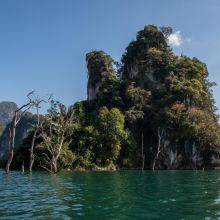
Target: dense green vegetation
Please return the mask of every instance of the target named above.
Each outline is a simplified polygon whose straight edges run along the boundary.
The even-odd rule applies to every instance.
[[[116,63],[111,57],[102,51],[92,51],[86,55],[88,71],[88,100],[76,103],[68,109],[59,103],[53,101],[48,113],[44,118],[42,128],[34,148],[35,160],[34,167],[52,170],[51,162],[60,146],[60,153],[58,158],[58,168],[99,169],[135,168],[150,169],[192,169],[209,168],[215,166],[215,159],[219,157],[220,147],[220,127],[211,88],[215,84],[208,81],[208,71],[206,65],[197,59],[184,56],[176,56],[167,43],[167,37],[172,33],[172,29],[167,27],[159,28],[152,25],[148,25],[138,32],[136,39],[130,43],[122,57],[120,64]],[[28,164],[29,158],[29,151],[33,132],[32,130],[15,153],[14,167],[20,167],[22,163]],[[47,147],[49,142],[52,147]]]

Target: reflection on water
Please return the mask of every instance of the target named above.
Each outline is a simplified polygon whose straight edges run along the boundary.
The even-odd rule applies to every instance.
[[[21,174],[18,172],[12,172],[7,175],[2,171],[0,171],[0,219],[159,219],[205,219],[220,219],[220,172],[216,171],[160,171],[156,172],[148,171],[143,172],[135,171],[109,172],[88,172],[80,173],[64,172],[57,175],[51,175],[47,173],[40,172],[36,172],[32,174]]]

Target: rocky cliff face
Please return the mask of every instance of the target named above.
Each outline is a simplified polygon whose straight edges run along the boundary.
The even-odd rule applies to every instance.
[[[92,51],[86,55],[87,64],[88,72],[88,80],[87,93],[88,99],[89,101],[94,100],[97,98],[97,94],[99,93],[99,89],[103,84],[105,82],[112,79],[116,78],[116,74],[113,65],[114,62],[112,58],[108,55],[102,51]]]
[[[93,85],[88,85],[87,92],[87,96],[89,101],[94,100],[97,98],[97,95],[99,91],[99,89],[101,85],[101,83],[97,83],[96,85],[92,86]]]
[[[9,102],[3,101],[5,102],[0,102],[0,137],[1,135],[8,123],[10,123],[13,117],[14,112],[17,108],[17,105],[13,102]]]
[[[11,102],[1,102],[0,105],[0,129],[1,127],[0,134],[0,159],[7,153],[8,141],[8,133],[9,127],[13,117],[14,113],[14,112],[17,108],[17,106],[15,103]],[[26,113],[19,123],[17,127],[15,141],[15,147],[17,147],[21,144],[22,140],[26,137],[28,130],[31,129],[32,125],[34,122],[34,116],[30,113]]]

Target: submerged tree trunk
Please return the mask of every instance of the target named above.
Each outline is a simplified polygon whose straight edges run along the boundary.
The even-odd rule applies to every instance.
[[[53,173],[57,173],[58,169],[57,163],[60,156],[64,141],[65,137],[64,138],[64,133],[62,130],[62,134],[60,142],[56,151],[55,155],[52,156],[51,165],[52,170],[51,168],[51,170]]]
[[[24,173],[25,169],[24,166],[24,162],[23,160],[21,168],[21,172]]]
[[[6,165],[6,173],[9,173],[10,169],[10,166],[13,159],[14,151],[15,141],[16,127],[20,120],[23,114],[31,108],[33,103],[32,99],[30,97],[33,93],[33,91],[27,95],[27,97],[29,101],[25,104],[23,105],[14,112],[14,116],[12,121],[11,126],[9,130],[8,150],[8,157]],[[24,109],[24,110],[22,113],[21,111]]]
[[[145,160],[144,147],[144,142],[143,131],[142,134],[142,140],[141,149],[142,163],[142,170],[144,170],[145,164]]]
[[[18,112],[15,112],[15,115],[14,115],[12,123],[11,128],[9,128],[9,133],[8,148],[8,157],[6,165],[6,173],[9,173],[11,163],[13,159],[14,151],[14,147],[15,133],[17,121]]]
[[[35,160],[34,155],[34,148],[37,132],[37,128],[34,132],[34,134],[32,140],[30,152],[30,156],[29,167],[29,172],[32,172],[33,165],[34,163],[34,158]]]
[[[57,167],[57,158],[55,157],[53,157],[51,161],[51,172],[53,173],[57,173],[58,168]]]

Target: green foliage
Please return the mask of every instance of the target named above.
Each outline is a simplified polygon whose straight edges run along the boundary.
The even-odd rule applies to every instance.
[[[76,158],[75,154],[70,150],[68,144],[65,143],[61,151],[61,153],[59,159],[59,167],[67,169],[71,169]]]
[[[121,147],[121,143],[125,140],[127,139],[127,134],[124,128],[124,116],[120,111],[120,110],[116,108],[111,108],[113,109],[109,110],[105,107],[104,107],[99,110],[98,121],[98,128],[100,132],[100,142],[99,149],[100,155],[99,153],[100,164],[105,165],[116,162],[120,153]]]
[[[99,82],[106,80],[110,80],[115,78],[116,74],[114,69],[113,66],[114,62],[112,58],[108,55],[102,51],[92,51],[88,53],[87,52],[86,57],[87,65],[89,77],[88,85],[93,86],[94,86]]]
[[[72,128],[72,135],[71,137],[72,141],[70,144],[70,149],[75,153],[76,157],[76,159],[74,165],[76,167],[80,167],[91,168],[94,166],[95,154],[95,149],[98,143],[97,142],[98,132],[95,128],[95,127],[91,125],[87,126],[82,126],[79,124],[75,124]]]
[[[108,80],[103,83],[99,88],[99,91],[97,95],[97,99],[99,106],[106,106],[110,108],[114,107],[118,107],[120,108],[124,105],[121,92],[121,85],[119,80],[117,79],[111,79],[113,80]]]
[[[170,71],[172,71],[175,59],[175,58],[167,43],[167,41],[163,33],[157,27],[152,25],[148,25],[142,30],[138,32],[137,36],[135,41],[131,42],[127,48],[125,53],[122,58],[122,76],[124,79],[133,80],[137,82],[142,87],[148,87],[149,81],[154,82],[162,79],[169,74]]]
[[[185,120],[185,122],[188,127],[188,134],[189,136],[194,135],[198,140],[199,138],[200,148],[204,149],[207,148],[214,148],[219,147],[220,139],[220,126],[217,122],[216,119],[211,116],[208,112],[198,109],[194,108],[188,112],[188,120]],[[218,152],[220,149],[217,148]]]

